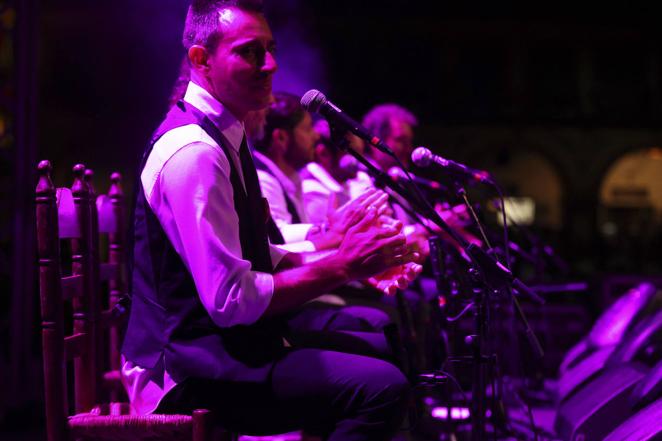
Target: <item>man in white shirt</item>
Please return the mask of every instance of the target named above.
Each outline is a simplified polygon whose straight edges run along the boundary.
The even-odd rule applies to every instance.
[[[388,440],[403,420],[408,389],[407,381],[395,366],[379,359],[329,350],[289,348],[284,340],[283,315],[319,294],[354,279],[370,277],[415,259],[398,229],[378,225],[376,208],[370,206],[347,234],[335,254],[305,265],[301,256],[284,253],[268,244],[266,232],[267,217],[241,122],[247,112],[265,107],[271,93],[271,81],[277,67],[273,54],[275,43],[258,1],[194,1],[187,16],[183,39],[191,67],[191,81],[183,100],[173,107],[153,137],[144,156],[134,222],[134,249],[131,311],[124,344],[124,380],[134,411],[143,414],[153,412],[188,412],[199,407],[212,409],[219,423],[231,429],[252,433],[280,431],[303,426],[325,434],[329,440]]]
[[[307,164],[300,173],[303,179],[302,186],[305,211],[312,222],[318,222],[330,212],[337,209],[369,188],[374,188],[372,181],[366,173],[360,170],[358,161],[350,155],[333,146],[331,142],[331,129],[326,119],[318,119],[314,126],[320,137],[314,148],[314,161]],[[350,133],[345,134],[348,147],[360,154],[364,154],[365,144],[361,139]]]

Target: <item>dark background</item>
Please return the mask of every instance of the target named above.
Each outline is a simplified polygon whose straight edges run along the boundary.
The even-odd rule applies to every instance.
[[[268,11],[279,46],[276,89],[300,93],[316,87],[357,119],[376,103],[392,101],[410,108],[420,119],[415,141],[445,156],[493,171],[511,195],[532,197],[536,203],[536,221],[532,227],[546,243],[552,244],[571,266],[570,279],[588,281],[597,288],[607,275],[621,274],[659,276],[662,263],[661,219],[659,166],[662,131],[662,6],[659,2],[565,6],[551,1],[524,7],[507,3],[411,2],[280,0],[268,3]],[[0,3],[0,135],[0,284],[0,377],[8,385],[0,388],[0,422],[39,421],[41,400],[32,200],[37,160],[52,160],[56,186],[70,185],[72,164],[81,162],[96,170],[96,188],[106,190],[110,171],[121,171],[130,190],[137,159],[163,112],[183,54],[179,41],[187,4],[182,0],[52,1],[17,0]],[[621,158],[636,154],[649,171],[611,197],[600,196],[605,178]],[[607,299],[595,288],[578,301],[595,315]]]

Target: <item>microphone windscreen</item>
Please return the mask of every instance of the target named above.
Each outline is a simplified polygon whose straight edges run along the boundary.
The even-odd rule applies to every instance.
[[[414,164],[420,167],[427,167],[432,161],[432,152],[428,149],[424,147],[418,147],[411,153],[411,159]]]
[[[311,89],[302,96],[300,103],[305,110],[315,113],[319,111],[320,107],[326,103],[327,99],[323,93],[315,89]]]

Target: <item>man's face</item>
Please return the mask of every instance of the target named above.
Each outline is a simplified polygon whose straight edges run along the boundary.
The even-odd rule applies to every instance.
[[[319,133],[314,128],[310,114],[306,112],[303,119],[295,126],[290,133],[290,140],[287,151],[286,159],[294,168],[298,169],[313,161],[315,153],[315,146],[320,137]]]
[[[407,166],[410,162],[410,157],[413,150],[413,131],[412,126],[401,120],[393,118],[390,121],[390,128],[389,135],[384,140],[387,145],[390,146],[393,151],[400,161]]]
[[[209,58],[209,77],[215,96],[239,118],[243,118],[245,113],[267,107],[271,95],[273,75],[278,68],[274,57],[275,43],[270,29],[263,15],[255,12],[245,11],[232,7],[219,10],[219,30],[222,36],[216,50]]]

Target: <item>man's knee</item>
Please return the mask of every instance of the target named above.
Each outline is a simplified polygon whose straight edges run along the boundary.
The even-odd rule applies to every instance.
[[[396,367],[389,363],[379,360],[373,360],[363,373],[362,381],[364,381],[367,393],[367,398],[387,405],[396,406],[402,405],[407,402],[410,391],[410,384],[403,373]]]

